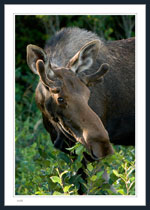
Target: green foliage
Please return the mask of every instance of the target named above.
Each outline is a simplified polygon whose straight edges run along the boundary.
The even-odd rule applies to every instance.
[[[75,147],[69,148],[71,154],[69,155],[59,151],[54,148],[47,134],[43,129],[42,124],[39,124],[38,128],[35,129],[35,119],[25,119],[24,125],[17,122],[16,120],[16,136],[20,135],[16,140],[16,194],[23,195],[34,195],[32,194],[41,195],[78,195],[78,190],[81,188],[85,195],[110,195],[114,194],[131,195],[135,195],[135,179],[134,156],[134,147],[114,147],[115,151],[116,151],[114,155],[101,160],[101,162],[97,161],[87,164],[86,168],[82,165],[83,154],[86,150],[80,143],[76,143]],[[77,172],[77,171],[81,169],[87,174],[86,182],[82,178]],[[103,174],[107,171],[110,177],[107,183],[105,179],[104,180]],[[39,115],[37,111],[35,118],[39,120]],[[117,192],[112,191],[112,185]],[[23,128],[18,132],[18,128]],[[77,157],[75,158],[76,153]]]
[[[81,188],[85,195],[109,195],[113,194],[118,195],[135,195],[135,151],[133,147],[114,146],[115,151],[114,155],[98,162],[88,163],[86,167],[84,166],[82,162],[84,155],[85,149],[82,145],[78,143],[73,147],[68,149],[70,155],[56,150],[53,145],[48,134],[43,127],[40,111],[37,108],[35,101],[35,89],[38,82],[38,77],[31,72],[27,66],[26,61],[26,46],[31,43],[43,47],[46,39],[52,36],[58,30],[63,27],[75,26],[96,32],[102,39],[111,40],[126,38],[130,36],[134,36],[134,16],[90,16],[92,15],[82,16],[65,15],[61,16],[30,16],[26,15],[22,16],[16,15],[16,68],[15,77],[16,81],[15,88],[15,98],[16,102],[15,107],[15,181],[16,190],[15,191],[17,195],[78,195],[78,190]],[[88,177],[84,180],[76,171],[84,171]],[[104,178],[106,170],[109,175],[109,178],[107,182]],[[116,191],[115,193],[113,187]]]
[[[119,150],[118,151],[118,146],[114,146],[115,154],[111,156],[109,156],[99,162],[89,163],[86,170],[88,176],[87,189],[87,194],[100,195],[121,195],[119,194],[126,195],[134,195],[135,193],[135,151],[133,147],[131,147],[119,146]],[[110,176],[106,176],[106,171],[107,173]]]

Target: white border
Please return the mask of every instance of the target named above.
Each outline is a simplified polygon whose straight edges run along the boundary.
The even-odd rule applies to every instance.
[[[132,205],[145,205],[146,200],[145,193],[146,190],[145,185],[145,156],[145,148],[146,144],[145,139],[145,84],[146,67],[145,60],[145,26],[146,22],[145,17],[145,5],[5,5],[5,149],[5,205],[38,205],[57,206],[70,205],[75,206],[84,205],[91,206]],[[78,15],[91,14],[97,14],[101,15],[110,14],[121,14],[119,15],[128,14],[136,14],[136,196],[64,196],[14,196],[14,143],[15,139],[14,134],[14,105],[15,101],[14,84],[15,83],[14,76],[15,69],[14,58],[15,54],[14,43],[14,14],[26,14],[30,15],[43,14],[51,15],[58,14],[74,14]]]

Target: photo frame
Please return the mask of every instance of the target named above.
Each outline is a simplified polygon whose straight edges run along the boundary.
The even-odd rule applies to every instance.
[[[25,203],[23,198],[23,203],[20,203],[22,199],[18,199],[18,203],[16,203],[17,199],[12,198],[12,201],[10,198],[11,197],[9,193],[9,198],[9,199],[7,198],[8,194],[7,195],[8,191],[6,188],[7,188],[8,189],[8,186],[10,184],[11,186],[11,188],[9,187],[9,191],[12,190],[12,185],[9,183],[6,184],[8,184],[7,187],[5,185],[5,203],[6,201],[5,205],[27,205],[29,204],[25,204]],[[8,144],[6,140],[5,138],[5,153],[6,156],[9,153],[9,155],[13,153],[12,148],[10,146],[8,150]],[[85,201],[83,197],[81,200],[84,200],[80,202],[78,197],[74,202],[76,203],[77,201],[82,205],[84,206],[86,202],[86,199]],[[6,162],[8,162],[7,157],[5,156],[5,171],[5,175],[8,174],[7,167],[8,167],[8,163],[7,165]],[[6,121],[8,126],[8,116],[5,111],[5,114],[5,123]],[[145,194],[142,199],[142,204],[140,205],[144,205],[145,198]],[[141,95],[144,94],[144,90],[143,88],[141,92]],[[12,171],[15,170],[11,168],[12,166],[11,164],[11,167],[9,165],[9,170],[12,169]],[[137,204],[137,200],[136,203],[132,204],[131,203],[128,205],[135,205]],[[32,201],[29,205],[34,205],[35,205],[34,201],[32,204]],[[145,127],[144,123],[143,126],[143,132],[145,128]],[[9,179],[8,178],[6,175],[5,181]],[[66,202],[68,203],[69,198],[64,198],[68,201]],[[5,71],[5,74],[9,75],[8,72]],[[144,187],[142,190],[142,193],[144,193]],[[101,205],[97,203],[95,204],[92,205]],[[13,8],[13,10],[12,9],[14,15],[15,12]],[[8,107],[5,107],[5,110],[7,109],[8,111]],[[5,137],[6,139],[7,137],[7,135],[5,133]],[[8,24],[5,24],[5,29],[7,28],[6,25]],[[11,79],[9,80],[12,85],[11,77]],[[14,63],[9,63],[13,65],[14,67]],[[64,205],[68,205],[68,204],[64,203],[66,204],[61,204]],[[6,64],[5,67],[6,68],[8,68]],[[7,89],[5,85],[5,91]],[[5,99],[6,101],[7,99],[7,95]],[[6,14],[6,9],[5,11],[5,16]],[[7,104],[5,100],[5,105]],[[11,204],[7,204],[10,202],[11,202]],[[116,205],[114,204],[116,203],[112,204],[110,205]],[[13,53],[14,53],[14,51],[10,52]],[[142,154],[143,158],[144,158],[144,153],[143,156]],[[7,46],[5,46],[6,48],[7,50]],[[11,61],[11,57],[8,58],[8,59],[10,58]],[[5,79],[5,83],[6,85],[6,81]],[[56,200],[56,204],[58,203]],[[70,205],[73,205],[71,204],[73,203],[69,204]],[[7,38],[4,39],[7,40]],[[12,56],[12,55],[13,54],[9,55]],[[141,119],[144,120],[144,118]],[[94,200],[93,197],[92,200]],[[17,9],[17,4],[16,7]],[[142,4],[141,7],[142,9]],[[5,57],[6,59],[6,54]],[[6,123],[5,126],[6,128]],[[142,161],[145,159],[141,160]],[[143,166],[144,168],[144,163]],[[107,6],[109,6],[108,4]],[[6,6],[5,8],[7,8]],[[145,18],[144,16],[143,18]],[[5,77],[6,80],[6,76]],[[144,84],[143,87],[144,88]],[[11,116],[10,114],[9,116]],[[7,151],[6,149],[7,147]],[[97,199],[96,197],[95,199]],[[53,205],[55,205],[54,203]],[[140,5],[139,6],[140,8]],[[144,5],[143,6],[144,8]],[[6,18],[5,19],[6,21]],[[144,28],[143,29],[144,31]],[[6,32],[5,33],[6,35]],[[143,80],[144,82],[144,79]],[[6,92],[5,93],[6,95]],[[10,95],[9,96],[10,98]],[[144,98],[143,99],[144,101]],[[110,201],[110,198],[109,199]]]

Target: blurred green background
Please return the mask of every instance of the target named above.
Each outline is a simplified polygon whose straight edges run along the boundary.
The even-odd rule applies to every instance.
[[[82,177],[75,172],[79,169],[84,167],[80,162],[83,158],[83,152],[85,149],[78,143],[71,149],[72,155],[68,155],[55,149],[52,144],[49,137],[42,124],[41,115],[35,103],[35,89],[38,82],[38,77],[31,72],[26,63],[26,46],[29,44],[34,44],[44,48],[45,41],[54,35],[59,30],[64,27],[74,27],[74,26],[87,29],[96,33],[100,36],[102,40],[114,40],[123,39],[135,36],[135,16],[115,16],[109,15],[105,16],[77,15],[48,16],[40,15],[34,16],[30,15],[15,15],[15,25],[16,29],[15,34],[16,49],[15,53],[16,65],[15,78],[16,80],[15,87],[15,158],[16,162],[15,167],[15,191],[17,195],[59,195],[57,194],[71,195],[78,194],[78,189],[82,188],[84,194],[99,194],[113,194],[109,187],[112,185],[116,188],[116,194],[129,195],[135,195],[135,151],[134,147],[114,146],[116,153],[110,158],[112,159],[107,158],[100,163],[89,163],[84,170],[88,177],[86,181],[82,179]],[[104,182],[103,178],[104,168],[110,175],[109,183]],[[79,155],[76,161],[72,162],[74,153]]]

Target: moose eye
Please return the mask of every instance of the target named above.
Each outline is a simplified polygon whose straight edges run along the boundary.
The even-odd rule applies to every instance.
[[[65,102],[63,101],[65,100],[61,97],[60,97],[57,99],[59,103]]]
[[[43,86],[47,89],[45,90],[49,90],[50,89],[46,86]]]

